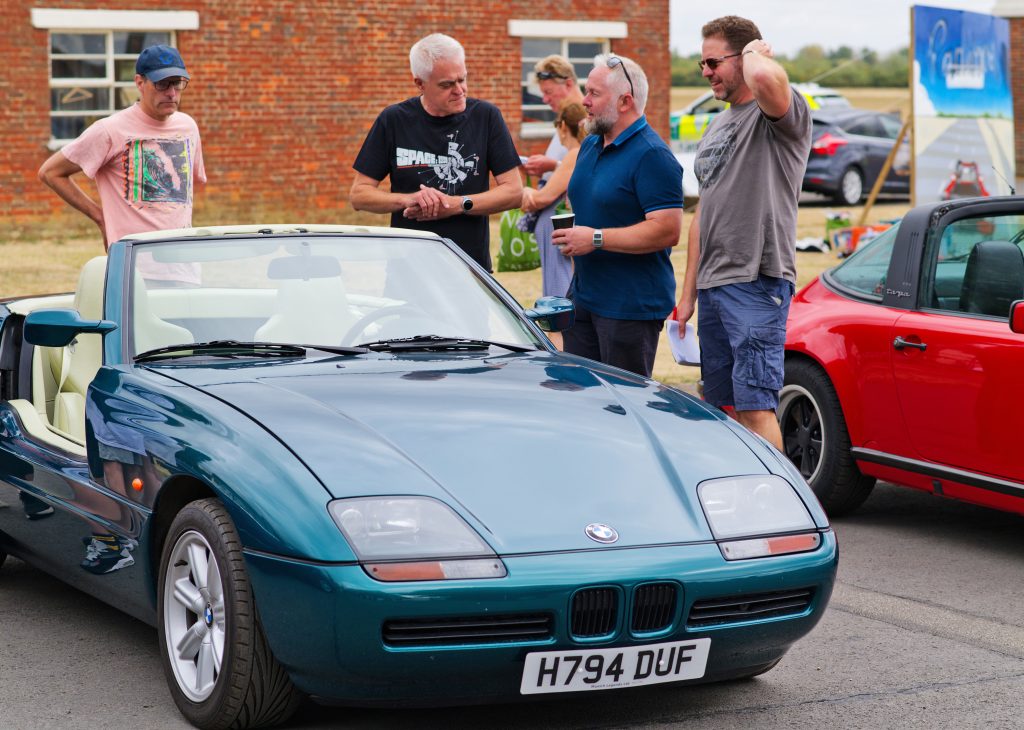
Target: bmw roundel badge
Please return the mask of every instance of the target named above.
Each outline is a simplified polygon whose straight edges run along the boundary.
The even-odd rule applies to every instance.
[[[591,539],[599,543],[606,544],[615,543],[619,538],[617,531],[610,526],[602,523],[592,523],[586,526],[585,531],[586,535]]]

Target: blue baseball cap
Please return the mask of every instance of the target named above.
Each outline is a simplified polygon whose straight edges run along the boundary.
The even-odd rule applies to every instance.
[[[154,45],[143,50],[138,57],[136,64],[136,73],[142,75],[155,82],[174,76],[190,79],[183,60],[177,49],[166,45]]]

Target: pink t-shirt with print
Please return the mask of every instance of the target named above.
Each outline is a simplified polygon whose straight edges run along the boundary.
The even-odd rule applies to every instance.
[[[99,121],[86,129],[82,135],[62,149],[63,155],[96,182],[101,201],[107,240],[112,243],[127,235],[157,230],[190,227],[191,223],[195,181],[206,182],[199,131],[195,121],[186,113],[176,112],[162,122],[152,118],[136,104]],[[145,278],[199,283],[198,272],[193,265],[157,263],[147,254],[139,254],[135,267]]]

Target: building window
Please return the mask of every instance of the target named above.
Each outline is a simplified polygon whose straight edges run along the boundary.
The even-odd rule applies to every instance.
[[[521,39],[522,49],[521,80],[523,137],[550,136],[552,132],[551,124],[554,120],[556,114],[543,101],[533,73],[536,62],[552,54],[562,55],[572,63],[580,83],[581,91],[593,66],[593,57],[609,51],[610,45],[608,39],[554,38],[533,38],[525,37]]]
[[[176,45],[176,31],[198,30],[200,17],[196,11],[155,10],[112,10],[31,8],[32,27],[49,31],[49,56],[51,141],[49,147],[56,150],[76,138],[92,123],[132,104],[139,96],[133,80],[136,57],[145,47],[155,44]]]
[[[143,49],[154,44],[173,45],[173,33],[148,31],[84,32],[50,31],[50,101],[51,135],[55,144],[60,145],[76,138],[92,123],[132,104],[138,99],[138,91],[134,83],[136,58]]]
[[[522,138],[537,139],[551,136],[554,113],[543,101],[533,73],[534,63],[549,55],[556,54],[566,56],[574,66],[582,88],[592,67],[594,56],[611,51],[611,40],[628,38],[628,23],[616,21],[590,21],[551,19],[509,19],[508,24],[509,36],[521,38]]]

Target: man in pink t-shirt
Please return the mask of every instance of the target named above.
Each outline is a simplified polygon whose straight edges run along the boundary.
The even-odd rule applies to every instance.
[[[170,46],[156,45],[145,49],[137,59],[135,81],[141,97],[137,103],[91,125],[78,138],[50,157],[39,170],[39,178],[70,205],[94,221],[101,229],[105,249],[124,236],[148,231],[189,227],[191,223],[195,181],[206,183],[199,131],[195,121],[188,115],[178,110],[182,94],[190,78],[179,52]],[[156,263],[141,254],[135,268],[149,281],[171,281],[198,283],[198,272],[190,265]],[[95,180],[100,199],[99,204],[88,196],[71,177],[80,172]]]

